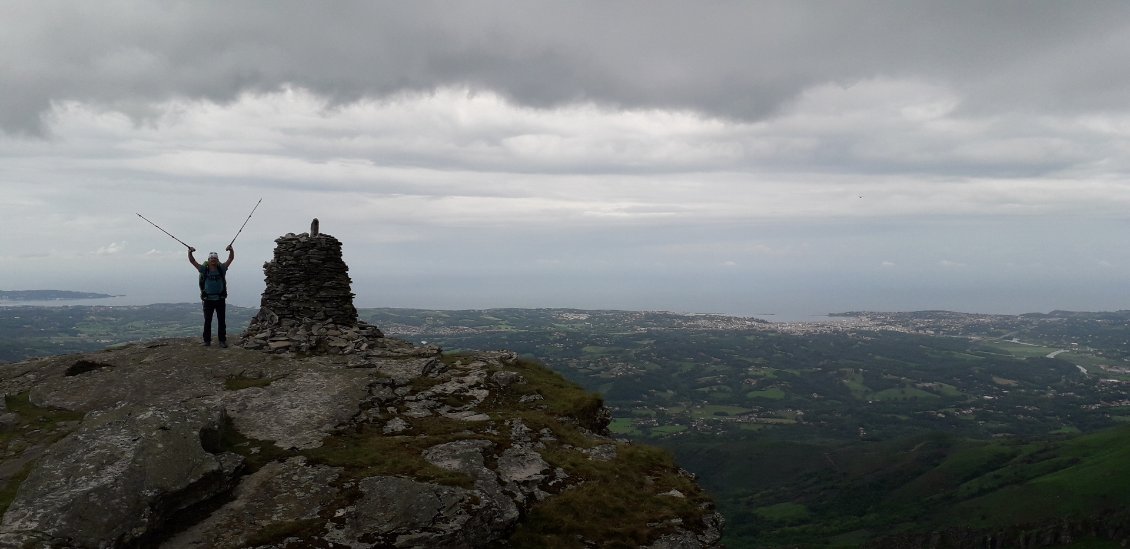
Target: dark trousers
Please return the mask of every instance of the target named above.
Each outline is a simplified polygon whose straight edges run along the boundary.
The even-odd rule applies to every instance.
[[[203,307],[204,319],[203,338],[204,342],[211,343],[211,333],[212,315],[214,311],[218,320],[217,334],[219,342],[226,342],[226,337],[225,300],[203,300]]]

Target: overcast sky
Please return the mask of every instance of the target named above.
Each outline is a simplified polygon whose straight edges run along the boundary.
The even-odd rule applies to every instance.
[[[275,237],[307,231],[312,217],[342,242],[359,306],[450,308],[549,307],[646,309],[792,316],[854,309],[891,310],[941,309],[1003,313],[1130,308],[1130,179],[1130,3],[1026,1],[534,2],[35,2],[0,2],[0,259],[0,289],[64,289],[126,294],[139,303],[195,301],[196,279],[182,246],[136,217],[139,212],[202,252],[224,249],[259,198],[262,204],[235,244],[231,303],[256,306]]]

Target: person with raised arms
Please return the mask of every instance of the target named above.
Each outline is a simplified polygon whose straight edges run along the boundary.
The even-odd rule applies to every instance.
[[[211,331],[212,317],[214,313],[218,321],[217,332],[217,337],[220,347],[227,348],[226,333],[226,299],[227,295],[226,278],[226,271],[234,259],[235,253],[231,243],[225,248],[229,253],[228,257],[224,263],[219,263],[218,252],[210,252],[206,264],[200,264],[194,257],[195,247],[188,246],[188,258],[190,262],[199,272],[199,284],[204,316],[203,339],[203,346],[210,346],[212,337]]]

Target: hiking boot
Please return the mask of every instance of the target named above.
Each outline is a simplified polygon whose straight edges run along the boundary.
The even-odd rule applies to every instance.
[[[228,345],[226,341],[220,341],[218,345],[222,348],[228,348]]]

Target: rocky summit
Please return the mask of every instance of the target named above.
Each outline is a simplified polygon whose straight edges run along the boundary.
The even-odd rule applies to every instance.
[[[265,330],[267,345],[248,344],[227,349],[201,347],[196,340],[174,339],[135,343],[90,354],[49,357],[0,366],[0,505],[0,547],[296,547],[703,547],[718,544],[722,519],[694,479],[661,450],[608,438],[609,415],[597,396],[585,392],[544,367],[505,351],[450,353],[383,336],[380,331],[319,308],[306,289],[289,297],[279,292],[275,310],[260,313],[267,323],[247,332],[251,340]],[[278,291],[280,283],[268,268],[268,291]],[[293,239],[327,242],[316,231]],[[306,276],[319,278],[319,270],[303,267]],[[284,267],[285,284],[299,284]],[[338,301],[340,287],[325,295]]]

